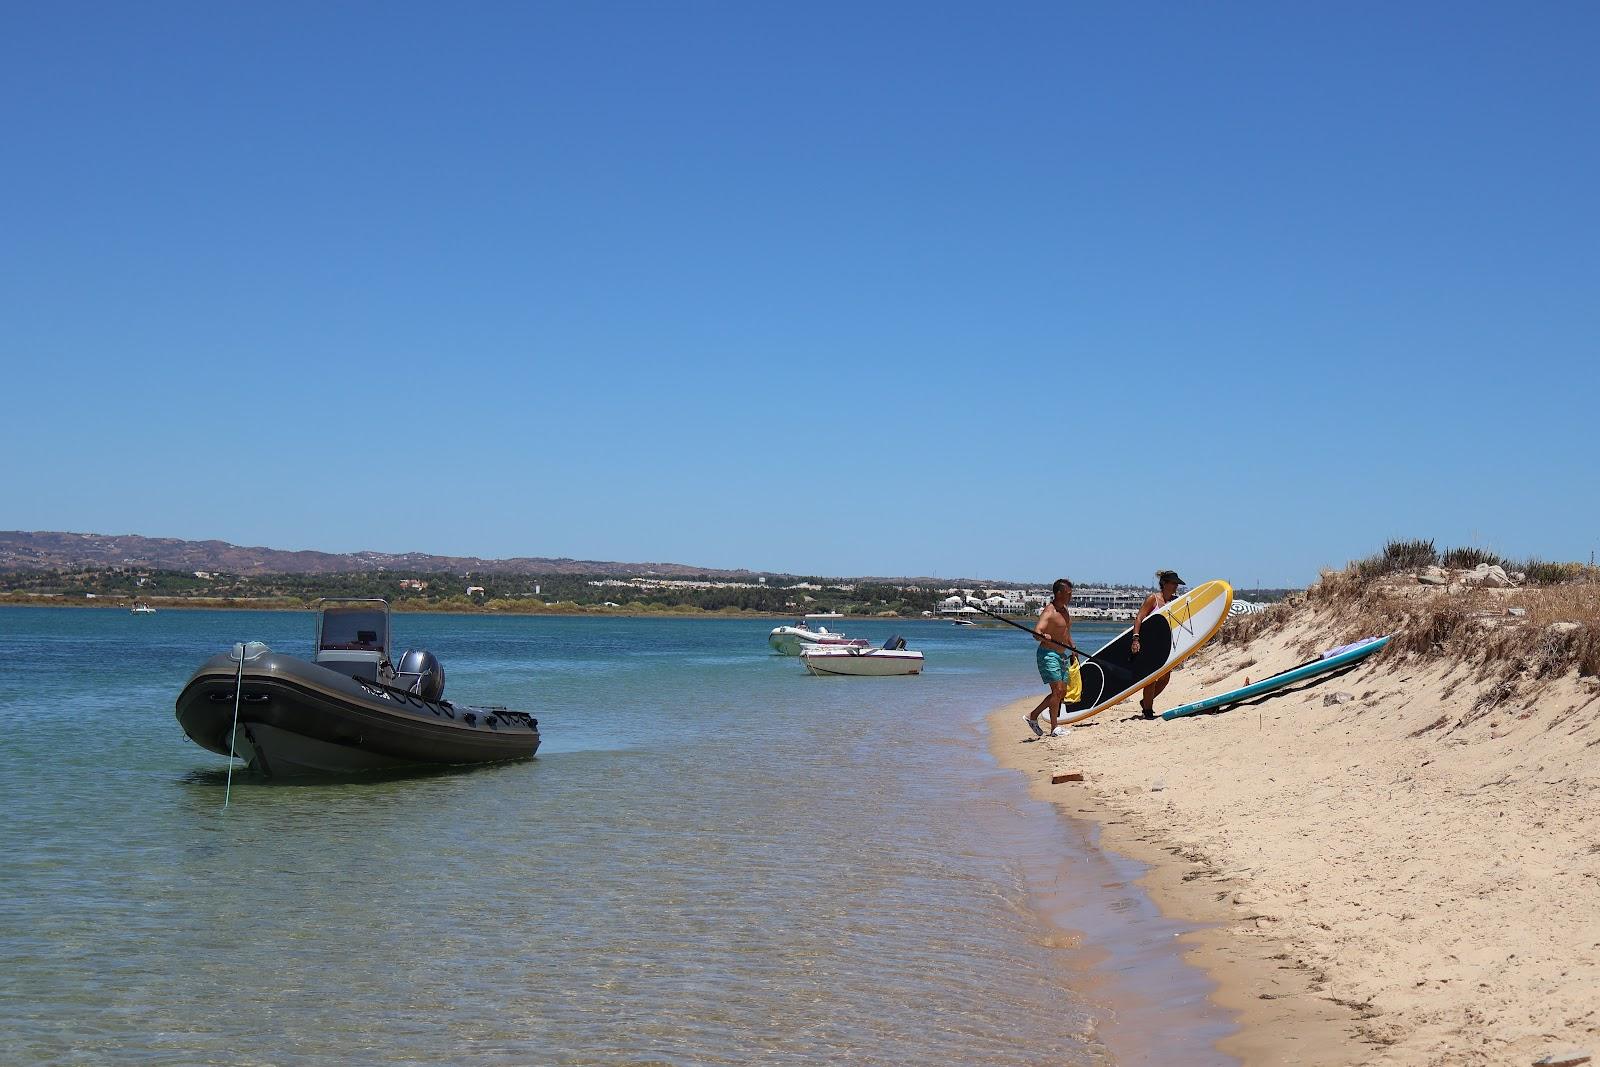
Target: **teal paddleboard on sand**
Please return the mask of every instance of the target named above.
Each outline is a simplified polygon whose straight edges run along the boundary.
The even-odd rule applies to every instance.
[[[1385,647],[1391,637],[1386,636],[1362,640],[1330,651],[1322,656],[1246,686],[1174,709],[1163,713],[1162,718],[1168,720],[1200,713],[1270,693],[1290,685],[1351,665]]]

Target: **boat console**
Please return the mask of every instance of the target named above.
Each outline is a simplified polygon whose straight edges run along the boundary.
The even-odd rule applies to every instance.
[[[393,671],[388,657],[390,633],[389,607],[383,599],[362,599],[358,600],[324,600],[319,620],[314,662],[349,677],[374,682],[392,679]]]

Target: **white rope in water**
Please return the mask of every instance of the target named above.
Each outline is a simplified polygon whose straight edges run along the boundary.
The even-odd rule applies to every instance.
[[[229,737],[229,759],[225,792],[224,811],[228,807],[231,794],[231,777],[234,764],[237,724],[242,693],[242,674],[246,648],[246,644],[242,642],[234,646],[239,660],[236,679],[235,704],[232,727]]]

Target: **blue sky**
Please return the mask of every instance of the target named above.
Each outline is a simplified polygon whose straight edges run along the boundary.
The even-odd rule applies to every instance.
[[[1299,584],[1398,535],[1548,558],[1586,558],[1600,540],[1591,415],[1600,309],[1596,9],[1586,5],[688,4],[11,5],[0,41],[0,345],[7,399],[0,427],[0,528],[127,532],[285,547],[670,561],[811,573],[1143,580],[1158,566],[1245,584]]]

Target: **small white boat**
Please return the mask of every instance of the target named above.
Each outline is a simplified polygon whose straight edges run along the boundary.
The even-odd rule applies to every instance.
[[[893,637],[880,648],[838,647],[810,647],[801,652],[802,663],[811,674],[831,676],[890,676],[919,674],[923,667],[924,657],[923,653],[906,649],[904,637]]]
[[[130,613],[135,614],[154,614],[158,610],[148,604],[140,602],[135,602],[130,608]]]
[[[821,647],[845,647],[866,648],[870,642],[829,631],[825,626],[819,625],[814,629],[807,624],[812,620],[843,618],[839,613],[813,613],[805,616],[796,624],[776,627],[769,633],[769,645],[781,655],[800,655],[806,648]]]

